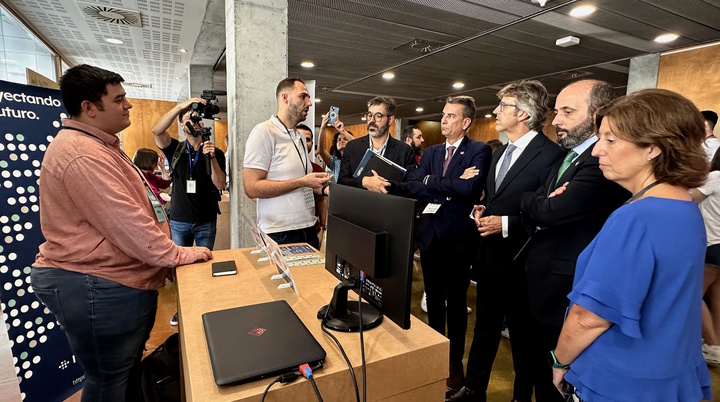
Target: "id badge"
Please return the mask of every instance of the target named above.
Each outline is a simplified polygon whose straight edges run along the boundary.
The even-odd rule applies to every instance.
[[[428,203],[422,212],[422,214],[434,214],[438,211],[441,206],[441,204]]]
[[[158,222],[166,222],[166,216],[162,205],[151,190],[147,189],[146,190],[147,195],[151,203],[157,218]]]
[[[187,180],[186,185],[186,193],[191,194],[195,194],[196,192],[196,181],[194,180]]]

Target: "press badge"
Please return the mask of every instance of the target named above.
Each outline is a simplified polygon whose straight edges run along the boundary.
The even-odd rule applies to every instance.
[[[147,195],[151,203],[157,218],[158,222],[165,222],[166,218],[162,204],[158,200],[155,195],[150,189],[146,189]]]
[[[194,180],[187,180],[186,185],[186,193],[191,194],[195,194],[196,192],[196,181]]]
[[[422,212],[422,214],[434,214],[438,211],[441,206],[441,204],[428,203]]]

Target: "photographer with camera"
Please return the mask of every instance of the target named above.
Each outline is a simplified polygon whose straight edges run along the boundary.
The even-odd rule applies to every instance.
[[[156,144],[170,161],[170,173],[173,183],[171,195],[171,206],[170,223],[172,239],[178,246],[203,246],[212,250],[215,241],[217,216],[220,212],[219,206],[220,192],[225,186],[225,156],[221,149],[216,149],[209,137],[209,129],[205,129],[202,122],[202,117],[211,118],[205,110],[215,105],[207,105],[207,100],[203,98],[211,98],[205,95],[201,98],[191,98],[176,106],[157,121],[152,129]],[[187,137],[185,141],[181,142],[171,137],[167,130],[177,117]],[[177,325],[177,313],[171,321],[171,325]]]

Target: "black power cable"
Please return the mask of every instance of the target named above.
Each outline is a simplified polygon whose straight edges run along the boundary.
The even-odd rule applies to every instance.
[[[312,373],[312,369],[307,365],[309,364],[304,364],[299,367],[300,370],[303,374],[311,383],[319,402],[323,402],[323,400],[315,382],[314,377]]]
[[[352,365],[344,349],[337,338],[333,334],[328,331],[326,327],[327,317],[330,310],[330,303],[326,310],[323,318],[321,322],[321,330],[331,338],[335,342],[339,349],[349,369],[354,387],[355,394],[357,402],[360,402],[360,398],[359,393],[356,376]]]
[[[363,384],[362,388],[363,388],[362,396],[363,394],[363,402],[367,401],[366,400],[366,366],[364,346],[363,328],[362,311],[362,292],[365,281],[365,275],[364,271],[360,271],[360,278],[361,278],[359,290],[359,307],[358,309],[360,322],[359,333],[360,335],[362,367]]]

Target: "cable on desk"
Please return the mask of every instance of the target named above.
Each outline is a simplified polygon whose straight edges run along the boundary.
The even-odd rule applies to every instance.
[[[362,394],[363,396],[363,402],[367,401],[366,400],[366,366],[364,346],[363,328],[362,311],[362,294],[363,286],[365,282],[365,273],[361,269],[360,274],[359,301],[359,311],[360,326],[359,330],[361,347],[361,356],[362,362],[361,366],[362,368],[363,384],[362,386],[363,390]]]
[[[310,381],[312,385],[319,402],[323,402],[323,400],[315,382],[312,372],[312,370],[307,363],[302,365],[299,368],[300,370],[306,378]]]
[[[268,385],[263,394],[261,401],[264,401],[267,394],[271,387],[275,384],[279,382],[285,384],[283,383],[288,383],[293,382],[303,375],[297,372],[293,372],[291,373],[287,373],[277,377]]]
[[[349,360],[345,351],[338,339],[331,333],[327,329],[325,325],[327,321],[327,317],[330,310],[329,304],[325,312],[325,314],[321,322],[321,330],[331,338],[335,342],[339,349],[349,369],[354,387],[355,394],[357,402],[360,402],[359,392],[356,377],[353,366]]]

